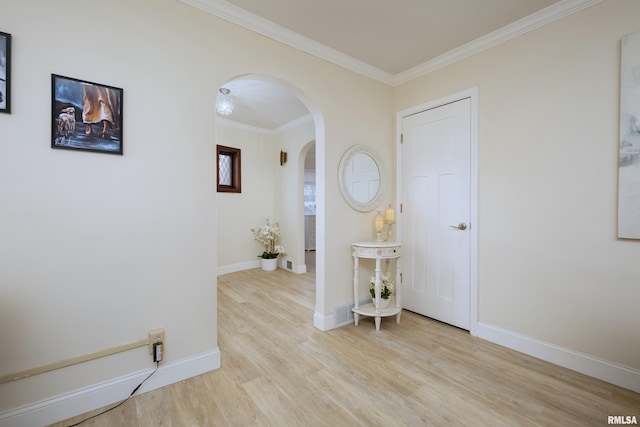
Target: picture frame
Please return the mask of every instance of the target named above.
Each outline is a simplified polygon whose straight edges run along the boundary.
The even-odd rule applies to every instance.
[[[618,238],[629,239],[640,239],[640,218],[638,214],[640,210],[640,79],[638,73],[640,69],[640,31],[623,37],[621,43],[620,111],[619,156],[618,179]]]
[[[52,92],[51,143],[51,148],[94,152],[123,155],[123,89],[103,84],[52,74],[51,83]]]
[[[4,113],[11,114],[11,34],[0,32],[0,113]]]

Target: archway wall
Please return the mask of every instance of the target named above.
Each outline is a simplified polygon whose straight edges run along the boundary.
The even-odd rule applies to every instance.
[[[287,255],[282,261],[286,269],[286,261],[290,261],[292,271],[299,273],[305,272],[304,246],[303,187],[303,179],[304,159],[303,152],[308,144],[315,140],[315,127],[313,121],[310,117],[309,120],[299,126],[288,130],[276,136],[275,147],[275,157],[274,162],[277,166],[275,193],[275,217],[279,218],[282,234],[282,242],[286,244]],[[280,166],[279,159],[280,150],[287,152],[287,162]]]
[[[304,158],[299,158],[306,145],[315,140],[315,125],[310,115],[301,119],[298,125],[275,133],[267,130],[239,124],[226,120],[218,120],[215,136],[219,144],[241,149],[242,193],[218,193],[216,199],[218,203],[217,245],[218,249],[218,275],[258,267],[259,261],[258,256],[265,248],[255,240],[249,230],[265,223],[267,219],[279,223],[281,231],[280,244],[286,246],[287,254],[279,259],[281,267],[297,273],[305,273],[303,240],[298,239],[304,234],[302,215],[303,211],[302,179],[298,171],[303,166]],[[280,166],[280,150],[287,153],[288,161]]]
[[[363,213],[350,209],[338,191],[338,165],[343,153],[352,145],[363,144],[370,146],[381,155],[384,165],[386,198],[380,203],[380,208],[393,201],[394,158],[391,113],[384,101],[391,93],[391,88],[353,74],[354,80],[345,79],[345,86],[327,96],[334,85],[326,85],[315,72],[303,78],[297,73],[291,74],[288,67],[267,72],[239,73],[228,79],[245,78],[267,81],[288,89],[306,105],[310,112],[310,120],[276,135],[268,136],[246,130],[215,132],[224,146],[229,137],[237,137],[243,152],[243,169],[243,196],[219,194],[219,260],[235,256],[232,267],[219,266],[219,273],[254,267],[255,256],[260,249],[247,230],[267,218],[278,220],[282,231],[282,243],[287,247],[288,255],[281,262],[291,261],[292,271],[302,273],[304,266],[304,225],[302,195],[303,152],[309,143],[316,142],[316,221],[317,225],[316,250],[317,291],[315,321],[320,330],[334,327],[333,315],[334,307],[352,303],[351,277],[352,259],[350,255],[350,244],[355,241],[372,240],[373,212]],[[280,149],[288,153],[288,161],[284,166],[279,165]],[[257,163],[261,163],[260,176],[246,168]],[[363,83],[360,96],[354,89],[361,78]],[[255,152],[246,150],[256,143],[261,145]],[[230,228],[225,225],[225,216],[234,221]],[[224,129],[228,127],[222,119],[217,127]],[[228,238],[234,240],[230,249],[225,242]],[[344,90],[349,100],[344,100],[340,90]],[[330,141],[326,138],[328,130],[333,137]],[[229,209],[239,203],[247,206]],[[241,248],[252,248],[242,254]],[[235,249],[235,254],[222,251]],[[244,184],[255,185],[259,188],[248,187]],[[335,67],[338,73],[345,71]],[[271,200],[258,203],[266,198]]]
[[[278,165],[278,160],[275,154],[277,144],[277,136],[256,128],[236,125],[228,121],[220,120],[216,127],[215,133],[217,144],[241,149],[242,193],[217,193],[216,198],[218,215],[216,244],[218,248],[217,267],[218,275],[258,267],[259,261],[258,255],[265,249],[254,240],[250,230],[264,223],[268,219],[281,221],[275,213],[277,186],[276,176]]]
[[[394,201],[393,195],[395,171],[393,113],[391,105],[393,88],[275,43],[275,52],[285,55],[278,60],[277,56],[272,57],[273,61],[257,61],[241,67],[225,81],[248,75],[283,85],[291,90],[307,107],[312,114],[316,145],[316,221],[317,225],[316,246],[317,294],[316,298],[315,323],[318,328],[325,330],[335,326],[334,310],[337,306],[353,303],[351,242],[373,239],[373,218],[375,211],[364,213],[358,212],[349,207],[340,194],[338,187],[338,166],[343,153],[352,145],[365,144],[376,150],[383,159],[386,185],[384,190],[387,197],[380,203],[380,209]],[[275,167],[280,169],[281,179],[288,179],[287,174],[294,168],[279,167],[277,158],[281,146],[276,144],[272,156]],[[291,54],[303,61],[292,68],[284,58]],[[291,225],[279,219],[286,240]],[[302,226],[302,215],[292,219],[299,231]],[[279,216],[290,218],[291,213],[273,211]],[[289,200],[285,205],[295,207],[302,206]],[[284,241],[292,250],[298,245]],[[280,189],[289,187],[282,180]],[[306,132],[302,125],[300,132]]]
[[[315,323],[318,328],[325,330],[336,326],[333,316],[335,307],[352,303],[352,262],[350,244],[356,241],[371,240],[373,236],[373,212],[361,213],[350,208],[343,199],[338,188],[338,165],[343,153],[354,144],[367,144],[381,155],[384,165],[386,198],[380,203],[380,209],[393,202],[394,152],[392,113],[387,101],[391,100],[391,88],[334,66],[329,67],[341,78],[332,80],[312,66],[307,76],[302,72],[292,73],[289,66],[273,68],[270,64],[256,66],[261,72],[250,73],[251,78],[265,80],[287,87],[305,104],[311,113],[313,121],[299,126],[275,138],[270,163],[275,166],[273,217],[281,224],[283,242],[287,247],[294,269],[304,263],[303,241],[296,237],[303,236],[302,193],[302,151],[309,142],[316,140],[316,249],[317,293],[316,300]],[[288,163],[280,168],[278,158],[281,149],[289,153]],[[248,76],[241,72],[230,79]],[[296,190],[291,183],[298,185]]]

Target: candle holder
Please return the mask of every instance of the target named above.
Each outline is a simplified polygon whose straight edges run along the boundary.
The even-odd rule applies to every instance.
[[[393,207],[392,207],[390,203],[387,208],[385,210],[384,221],[387,227],[387,234],[386,241],[393,241],[393,226],[395,223],[395,211]]]
[[[385,223],[385,219],[381,212],[379,210],[374,217],[374,227],[376,235],[376,242],[381,242],[383,241],[382,236],[382,230],[384,229]]]

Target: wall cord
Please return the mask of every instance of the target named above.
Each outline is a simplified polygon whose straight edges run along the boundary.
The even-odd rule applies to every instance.
[[[89,420],[97,417],[115,409],[119,407],[128,401],[151,376],[157,371],[159,366],[159,362],[156,362],[156,366],[154,370],[139,384],[135,387],[128,397],[119,403],[112,407],[92,416],[86,418],[74,424],[67,426],[70,427],[74,427],[85,422]]]

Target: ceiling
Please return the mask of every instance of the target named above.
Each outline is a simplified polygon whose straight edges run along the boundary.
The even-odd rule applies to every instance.
[[[179,0],[231,22],[389,85],[396,86],[460,60],[597,3],[603,0],[285,0]],[[236,91],[240,97],[242,90],[249,94],[249,87]],[[273,120],[281,125],[287,121],[282,118]],[[252,98],[261,98],[257,92],[252,94]],[[246,86],[261,86],[254,82]],[[267,108],[273,112],[279,108]],[[266,96],[261,102],[268,103]],[[275,89],[270,88],[272,97]]]
[[[278,25],[394,75],[409,69],[538,11],[559,0],[320,0],[228,0],[228,2]]]
[[[226,120],[270,131],[277,132],[288,125],[303,121],[307,118],[311,120],[309,111],[301,101],[289,90],[281,85],[252,78],[238,78],[224,84],[223,87],[230,90],[229,96],[234,100],[234,112],[229,116],[225,116]]]

